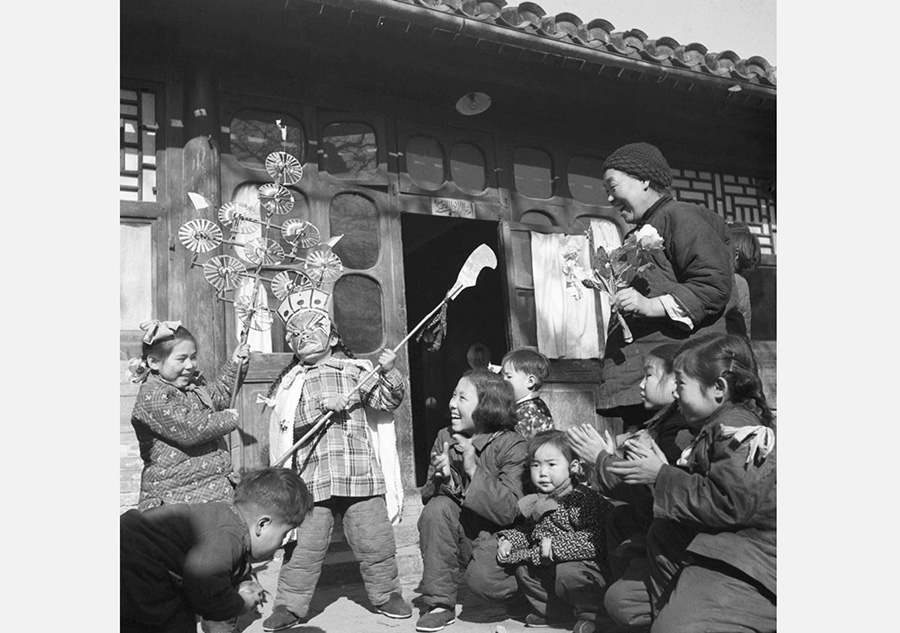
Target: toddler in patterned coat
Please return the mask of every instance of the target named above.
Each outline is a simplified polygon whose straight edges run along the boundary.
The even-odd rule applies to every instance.
[[[534,611],[526,616],[526,626],[540,626],[571,621],[572,609],[577,620],[574,633],[593,633],[606,586],[605,571],[606,548],[604,527],[611,503],[576,479],[580,464],[564,431],[552,430],[539,433],[529,441],[528,451],[531,480],[537,492],[523,497],[519,502],[520,520],[514,528],[498,532],[497,560],[502,564],[515,565],[516,580]]]
[[[501,361],[501,376],[512,386],[516,402],[516,430],[527,438],[533,437],[536,433],[554,429],[554,424],[550,410],[539,394],[543,381],[550,373],[550,362],[544,354],[528,348],[518,348],[507,353]]]
[[[143,331],[142,357],[131,361],[132,381],[142,383],[133,409],[132,420],[144,465],[142,473],[138,509],[142,511],[165,504],[232,500],[235,479],[225,437],[239,426],[237,410],[228,408],[236,373],[249,362],[249,346],[240,345],[214,381],[207,383],[198,372],[196,339],[179,321],[152,321],[140,324]]]

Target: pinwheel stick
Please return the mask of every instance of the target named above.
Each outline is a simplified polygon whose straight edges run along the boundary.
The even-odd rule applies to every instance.
[[[495,268],[497,264],[496,256],[487,245],[482,244],[472,252],[460,271],[456,281],[439,304],[420,321],[392,350],[395,354],[414,335],[446,304],[456,298],[463,289],[474,286],[480,272],[484,267]],[[321,416],[311,428],[283,455],[272,465],[276,467],[284,465],[301,446],[330,420],[334,413],[333,409]],[[354,387],[344,394],[347,398],[358,390],[367,380],[383,367],[379,363],[361,378]]]

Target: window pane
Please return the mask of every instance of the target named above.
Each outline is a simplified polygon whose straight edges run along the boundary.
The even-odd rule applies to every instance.
[[[338,255],[346,267],[354,269],[368,269],[376,264],[379,253],[378,211],[375,203],[363,195],[355,193],[343,193],[335,196],[331,202],[330,217],[330,234],[344,236],[333,248],[334,253]]]
[[[137,122],[129,119],[120,119],[122,128],[124,133],[123,135],[123,139],[126,144],[135,144],[138,142],[137,129]]]
[[[355,355],[374,352],[381,347],[383,338],[382,309],[382,299],[380,286],[374,279],[360,275],[351,274],[342,276],[335,284],[333,294],[334,317],[336,326],[345,343]]]
[[[470,192],[482,192],[486,186],[486,167],[484,155],[478,146],[468,143],[459,143],[453,146],[450,159],[451,175],[454,182],[461,188]]]
[[[142,134],[142,141],[141,146],[143,157],[143,163],[146,165],[156,165],[156,158],[155,154],[156,150],[156,142],[155,144],[156,135],[145,130]]]
[[[295,118],[281,114],[251,110],[238,111],[230,123],[230,139],[231,153],[240,164],[253,169],[265,169],[265,159],[271,153],[277,151],[285,151],[298,159],[301,163],[305,163],[305,135],[301,125]],[[281,130],[276,124],[275,120],[280,120],[287,129],[287,142],[282,141]]]
[[[552,217],[545,213],[538,211],[532,211],[525,211],[520,218],[520,222],[544,226],[555,226],[555,222],[553,221]]]
[[[121,171],[132,172],[138,172],[138,150],[134,148],[125,148],[122,153],[122,158]]]
[[[518,148],[514,154],[516,191],[526,196],[541,199],[549,199],[552,195],[552,162],[550,156],[544,151],[532,148]]]
[[[441,187],[444,182],[444,169],[443,156],[440,144],[433,138],[421,136],[412,136],[407,142],[405,151],[407,172],[416,184],[426,189],[435,190]]]
[[[141,96],[142,114],[142,125],[155,125],[156,121],[155,104],[155,94],[148,92],[142,92]]]
[[[574,199],[587,204],[600,205],[607,205],[607,198],[602,178],[602,161],[595,158],[575,156],[570,159],[568,167],[568,185]]]
[[[141,323],[152,318],[152,226],[148,224],[120,224],[120,329],[129,330],[138,330]]]
[[[323,130],[321,144],[321,158],[320,169],[338,178],[368,180],[376,177],[378,164],[376,134],[369,125],[354,123],[336,123],[329,125]]]

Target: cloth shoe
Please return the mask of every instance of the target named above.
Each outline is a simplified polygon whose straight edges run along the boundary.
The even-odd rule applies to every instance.
[[[376,607],[379,612],[391,618],[400,619],[405,619],[411,617],[412,613],[412,608],[403,600],[402,596],[399,592],[395,592],[390,595],[389,600],[385,603]]]
[[[289,611],[285,605],[275,605],[272,614],[262,622],[263,631],[271,632],[290,628],[299,623],[303,619]]]
[[[455,622],[455,607],[449,608],[439,607],[435,607],[419,618],[416,624],[416,631],[428,632],[441,631],[445,626]]]
[[[595,633],[595,622],[588,620],[580,620],[576,622],[573,628],[573,633]]]
[[[525,623],[526,627],[537,628],[544,628],[549,626],[545,617],[539,615],[535,613],[529,613],[525,618]]]

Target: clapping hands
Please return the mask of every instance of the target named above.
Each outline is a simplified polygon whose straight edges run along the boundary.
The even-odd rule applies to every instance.
[[[668,463],[667,459],[655,441],[647,437],[643,442],[638,438],[632,438],[625,441],[624,446],[626,459],[607,466],[609,472],[620,477],[626,484],[654,484],[662,466]]]
[[[594,464],[601,452],[614,454],[616,448],[615,441],[606,430],[601,434],[589,423],[582,424],[570,427],[565,431],[574,450],[581,458],[590,464]]]

